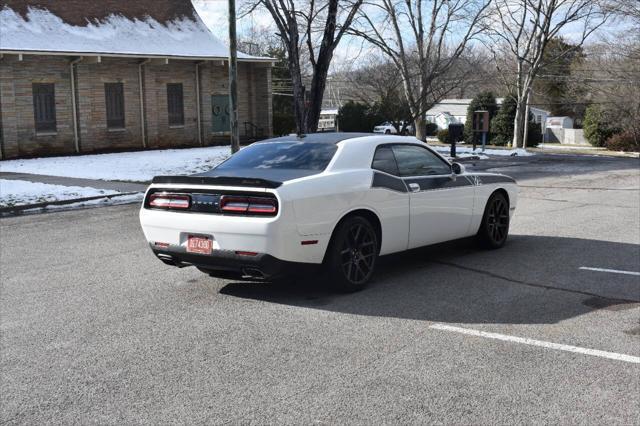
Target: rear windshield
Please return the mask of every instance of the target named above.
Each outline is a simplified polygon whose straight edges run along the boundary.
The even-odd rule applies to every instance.
[[[323,171],[331,160],[337,148],[336,144],[322,143],[278,142],[276,143],[256,143],[243,149],[215,168],[215,170],[260,169],[286,169]]]

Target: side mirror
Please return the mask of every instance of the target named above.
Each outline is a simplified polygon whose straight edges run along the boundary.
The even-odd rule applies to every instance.
[[[452,166],[452,172],[457,175],[463,174],[465,171],[465,166],[459,163],[455,162],[453,162],[451,168]]]

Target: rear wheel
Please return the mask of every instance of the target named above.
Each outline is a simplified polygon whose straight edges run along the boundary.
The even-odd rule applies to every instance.
[[[359,216],[355,216],[346,219],[339,226],[334,235],[328,251],[325,265],[332,285],[340,291],[351,292],[364,288],[373,275],[378,254],[378,239],[375,230],[368,220]]]
[[[509,204],[504,194],[496,191],[489,199],[486,205],[481,225],[477,237],[480,243],[486,248],[495,249],[502,247],[505,243],[508,235],[509,225]]]

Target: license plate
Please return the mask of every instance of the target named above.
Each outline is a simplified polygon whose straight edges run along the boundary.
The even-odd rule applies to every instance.
[[[188,236],[187,247],[187,252],[193,253],[204,254],[211,254],[212,250],[212,239],[206,237]]]

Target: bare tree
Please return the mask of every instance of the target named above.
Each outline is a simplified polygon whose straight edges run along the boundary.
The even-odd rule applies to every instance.
[[[368,55],[364,60],[359,63],[357,68],[351,67],[345,70],[334,73],[332,77],[340,79],[344,86],[342,92],[345,98],[368,104],[373,104],[391,96],[397,96],[402,86],[401,80],[394,65],[385,58],[381,58],[376,55]]]
[[[489,44],[496,60],[496,64],[511,94],[516,99],[516,115],[514,121],[514,133],[512,145],[526,147],[527,113],[533,83],[544,63],[552,63],[582,46],[587,38],[598,28],[604,24],[607,18],[607,13],[598,1],[586,0],[494,0],[492,29],[491,35],[494,42]],[[555,58],[545,58],[545,51],[551,40],[559,36],[562,30],[570,25],[578,29],[573,38],[571,48],[558,53]]]
[[[292,83],[297,133],[316,132],[329,68],[336,48],[352,22],[363,0],[251,0],[248,5],[247,14],[259,7],[265,8],[271,15],[287,52]],[[310,64],[311,88],[306,88],[303,82],[306,61]]]
[[[362,7],[357,20],[350,32],[363,38],[379,48],[394,64],[402,81],[404,95],[409,104],[416,128],[416,138],[425,139],[425,112],[461,84],[468,74],[469,67],[460,66],[472,40],[483,31],[482,23],[491,0],[374,0]]]

